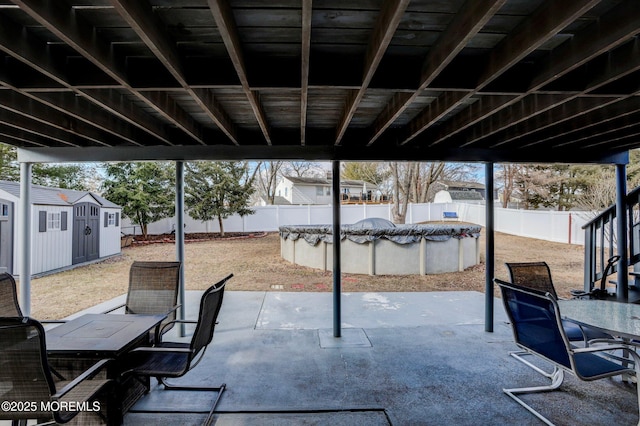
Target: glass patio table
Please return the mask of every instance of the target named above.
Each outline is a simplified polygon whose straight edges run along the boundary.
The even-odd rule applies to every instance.
[[[640,339],[640,305],[611,301],[599,300],[570,299],[572,300],[559,300],[558,304],[562,318],[583,325],[599,329],[609,334],[626,339]]]

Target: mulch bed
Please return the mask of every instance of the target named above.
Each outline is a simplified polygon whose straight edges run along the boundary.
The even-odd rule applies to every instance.
[[[194,242],[198,242],[215,240],[226,241],[241,239],[266,237],[267,233],[265,232],[245,233],[237,232],[225,232],[224,236],[222,236],[218,233],[189,233],[185,234],[185,243]],[[146,238],[141,235],[135,236],[131,244],[134,245],[143,245],[161,243],[175,243],[175,234],[161,234],[159,235],[147,235]]]

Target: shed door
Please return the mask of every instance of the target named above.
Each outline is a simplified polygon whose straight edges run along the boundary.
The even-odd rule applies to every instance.
[[[3,272],[13,273],[13,202],[0,199],[0,267],[0,271]]]
[[[99,224],[100,206],[90,203],[81,203],[74,206],[73,231],[73,258],[72,263],[75,264],[97,259],[99,256],[99,235],[100,229]]]

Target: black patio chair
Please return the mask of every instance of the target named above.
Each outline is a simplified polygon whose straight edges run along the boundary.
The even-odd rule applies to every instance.
[[[13,404],[0,410],[0,420],[12,420],[14,425],[23,423],[28,419],[54,421],[58,423],[66,423],[75,417],[79,412],[66,409],[63,403],[71,402],[77,406],[91,401],[102,392],[111,392],[112,381],[107,379],[93,379],[107,364],[110,360],[100,360],[73,380],[54,382],[47,358],[44,329],[38,321],[27,317],[0,317],[0,398],[6,404]],[[121,422],[112,416],[106,419],[115,425]]]
[[[167,318],[161,322],[157,330],[162,329],[165,333],[171,328],[176,317],[176,311],[180,306],[177,302],[179,287],[179,278],[181,263],[176,261],[167,262],[159,261],[134,261],[130,267],[129,284],[126,303],[113,308],[104,313],[110,313],[124,307],[125,314],[166,314]],[[151,331],[151,339],[155,339],[155,332]]]
[[[207,421],[210,421],[216,406],[226,387],[225,383],[218,387],[186,386],[178,386],[167,382],[165,378],[173,378],[182,377],[202,360],[206,349],[212,340],[218,315],[222,304],[225,286],[228,280],[233,277],[232,273],[206,290],[201,297],[198,321],[175,320],[171,323],[186,323],[197,324],[190,342],[186,343],[158,341],[151,347],[140,347],[132,350],[125,361],[126,369],[123,375],[132,375],[140,377],[156,377],[166,390],[176,390],[209,391],[218,393],[210,410]]]
[[[0,274],[0,317],[17,317],[21,318],[24,316],[18,302],[17,289],[15,280],[11,274],[5,272]],[[40,323],[45,324],[55,324],[64,323],[64,320],[41,320]]]
[[[500,288],[505,310],[509,318],[516,343],[519,348],[552,364],[555,368],[550,376],[551,384],[542,386],[503,389],[504,393],[547,424],[553,424],[541,414],[523,401],[516,395],[556,390],[563,383],[565,371],[573,374],[581,380],[588,381],[619,375],[630,375],[638,377],[640,369],[640,358],[636,352],[623,344],[607,343],[601,346],[575,347],[570,342],[564,328],[556,298],[549,292],[543,293],[495,279],[493,280]],[[620,350],[632,356],[634,368],[627,367],[629,360],[619,358],[611,355]],[[638,394],[638,405],[640,413],[640,394]]]
[[[505,263],[509,272],[511,283],[523,287],[538,291],[544,293],[549,293],[557,300],[559,299],[553,284],[550,268],[546,262],[522,262],[520,263]],[[598,330],[589,327],[585,327],[569,321],[563,321],[563,325],[566,333],[570,341],[585,341],[586,344],[589,340],[601,338],[611,338],[611,336]]]
[[[0,317],[22,317],[23,315],[18,302],[16,282],[11,274],[4,272],[0,274]]]

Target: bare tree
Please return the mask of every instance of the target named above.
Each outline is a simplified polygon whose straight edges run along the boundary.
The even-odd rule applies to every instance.
[[[411,182],[413,178],[414,167],[409,163],[391,162],[390,166],[393,182],[393,194],[392,219],[394,223],[403,224],[405,223],[407,210],[410,199]]]
[[[260,162],[256,167],[256,178],[255,180],[258,192],[260,196],[264,197],[269,205],[273,205],[275,202],[275,194],[281,170],[285,163],[282,161],[266,161],[264,162]]]
[[[502,207],[507,208],[509,203],[511,199],[514,195],[516,191],[517,185],[516,181],[517,181],[520,171],[520,166],[515,164],[503,164],[499,173],[499,178],[502,182]]]
[[[282,169],[283,173],[289,175],[297,177],[307,177],[320,175],[324,175],[325,173],[322,168],[317,162],[299,161],[295,161],[291,162],[287,162],[283,164]]]

